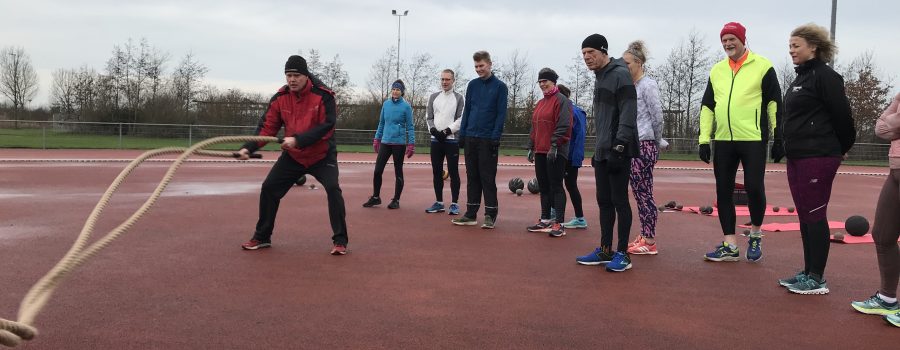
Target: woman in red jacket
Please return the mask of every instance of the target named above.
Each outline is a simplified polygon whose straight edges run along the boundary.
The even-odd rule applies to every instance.
[[[563,187],[563,182],[569,151],[569,141],[572,131],[572,110],[570,101],[561,93],[556,85],[558,74],[550,68],[542,68],[538,75],[538,83],[544,96],[537,104],[533,113],[532,124],[528,146],[528,161],[534,163],[536,175],[540,189],[541,209],[541,219],[534,225],[530,226],[526,229],[531,232],[546,232],[552,237],[560,237],[565,235],[564,222],[566,199]],[[550,218],[551,206],[554,210],[556,217]]]

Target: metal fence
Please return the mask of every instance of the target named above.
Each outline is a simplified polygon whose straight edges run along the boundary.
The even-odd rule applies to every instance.
[[[0,120],[0,145],[7,147],[56,148],[133,148],[146,144],[148,139],[188,146],[205,139],[218,136],[241,135],[253,134],[256,127],[240,126],[170,124],[124,123]],[[849,159],[862,161],[883,162],[886,166],[889,144],[857,143],[849,153]],[[371,145],[375,130],[336,129],[335,134],[338,145]],[[697,139],[677,138],[667,138],[671,148],[665,153],[689,156],[697,154]],[[525,149],[529,134],[504,134],[501,141],[501,147],[505,149]],[[416,146],[429,146],[430,134],[425,131],[416,131]],[[77,142],[79,136],[106,136],[102,138],[91,138],[91,144],[85,145]],[[586,136],[586,151],[591,152],[595,141],[595,136]]]

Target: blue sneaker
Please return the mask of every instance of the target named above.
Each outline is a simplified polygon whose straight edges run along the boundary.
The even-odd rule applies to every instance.
[[[613,254],[611,253],[604,252],[602,248],[597,247],[594,251],[586,255],[577,257],[576,260],[577,263],[583,265],[597,265],[609,263],[613,259]]]
[[[753,262],[757,262],[762,258],[761,243],[761,236],[756,236],[752,234],[751,235],[748,241],[749,245],[746,256],[748,261]]]
[[[739,261],[739,248],[735,246],[729,245],[725,242],[717,246],[714,251],[705,254],[704,258],[707,260],[716,262],[727,261]]]
[[[588,227],[586,220],[582,217],[576,217],[567,222],[562,224],[564,228],[585,229]]]
[[[622,272],[632,268],[631,261],[629,257],[626,253],[616,252],[613,257],[612,261],[606,265],[606,270],[610,272]]]
[[[900,327],[900,312],[890,315],[884,315],[884,317],[885,321],[892,325],[896,327]]]
[[[864,314],[881,315],[892,315],[900,312],[900,306],[897,302],[889,303],[880,298],[877,291],[876,294],[864,301],[854,301],[850,304],[854,309]]]
[[[459,215],[459,213],[460,209],[458,204],[456,203],[451,203],[449,207],[448,215]]]
[[[442,202],[435,202],[435,203],[424,211],[427,213],[436,213],[445,211],[445,208]]]

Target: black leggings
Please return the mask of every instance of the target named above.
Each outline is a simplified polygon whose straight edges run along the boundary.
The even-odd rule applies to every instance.
[[[563,187],[563,178],[565,166],[568,162],[567,159],[560,157],[553,162],[549,162],[546,154],[540,153],[535,155],[534,163],[536,176],[540,190],[541,212],[541,219],[553,219],[558,223],[564,223],[566,199],[565,193]],[[555,210],[556,218],[550,218],[551,208]]]
[[[616,251],[626,253],[633,216],[628,194],[628,186],[630,178],[630,166],[610,174],[607,161],[599,162],[592,160],[592,164],[595,170],[596,195],[600,213],[601,239],[601,246],[604,250],[612,248],[613,238],[613,230],[617,217],[619,221],[618,230],[618,239]]]
[[[399,200],[404,186],[403,173],[403,168],[404,154],[406,149],[406,145],[392,145],[382,144],[378,153],[374,172],[373,185],[374,188],[373,193],[373,197],[380,197],[380,193],[382,184],[382,176],[389,157],[393,157],[395,176],[396,176],[394,197],[392,199]]]
[[[324,188],[327,194],[329,217],[333,233],[332,239],[334,244],[347,245],[348,242],[345,207],[341,189],[338,182],[339,174],[336,154],[329,154],[326,158],[307,168],[297,162],[286,152],[283,152],[270,171],[262,185],[259,203],[259,217],[254,235],[254,239],[264,242],[270,242],[281,200],[294,185],[299,178],[306,174],[311,174]]]
[[[570,164],[566,166],[564,181],[565,188],[568,192],[570,200],[574,210],[576,218],[583,218],[584,216],[582,204],[582,199],[577,184],[579,167],[574,167]]]
[[[739,164],[743,165],[744,173],[744,184],[748,199],[748,203],[752,225],[758,226],[762,225],[766,207],[764,180],[767,154],[766,144],[761,141],[715,141],[713,145],[714,149],[713,164],[716,183],[717,202],[719,219],[722,230],[725,235],[734,235],[736,227],[736,216],[733,198],[737,170]]]
[[[443,188],[444,184],[443,173],[443,164],[445,157],[447,161],[447,171],[449,175],[451,188],[452,203],[458,203],[460,186],[461,186],[458,167],[459,157],[459,146],[457,142],[444,142],[432,141],[430,152],[433,175],[433,182],[436,200],[443,203]]]

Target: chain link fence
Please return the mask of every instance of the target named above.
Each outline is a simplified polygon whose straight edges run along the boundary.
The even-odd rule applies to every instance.
[[[0,147],[25,148],[118,148],[122,149],[161,145],[189,146],[199,141],[216,136],[249,135],[254,133],[256,127],[244,126],[169,124],[123,123],[0,120]],[[887,166],[889,144],[857,143],[849,153],[848,159],[861,161],[880,162]],[[375,130],[338,129],[334,132],[338,145],[371,145]],[[675,138],[667,139],[671,147],[665,154],[680,155],[688,158],[698,153],[697,139]],[[507,134],[502,135],[501,148],[525,150],[529,134]],[[416,144],[420,147],[427,147],[430,142],[430,134],[425,131],[416,131]],[[595,136],[586,136],[586,152],[591,153],[596,140]]]

